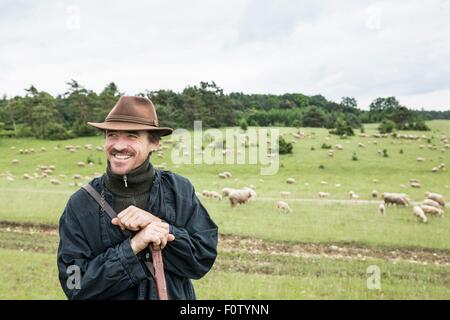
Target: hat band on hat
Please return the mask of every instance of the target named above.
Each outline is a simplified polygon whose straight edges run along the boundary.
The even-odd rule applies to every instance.
[[[139,124],[148,125],[158,127],[158,121],[156,120],[145,120],[139,117],[130,116],[126,115],[109,115],[105,120],[105,122],[127,122]]]

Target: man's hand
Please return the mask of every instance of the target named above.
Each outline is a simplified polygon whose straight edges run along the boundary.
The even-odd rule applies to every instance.
[[[174,235],[169,233],[169,226],[167,223],[160,221],[153,221],[136,234],[131,240],[131,247],[134,253],[136,254],[148,247],[151,243],[154,249],[161,250],[166,246],[167,242],[173,241],[175,239]]]
[[[129,207],[120,212],[117,217],[112,219],[112,224],[117,225],[123,230],[128,229],[128,230],[137,231],[145,227],[151,223],[157,221],[161,221],[161,219],[148,212],[134,206],[129,206]]]

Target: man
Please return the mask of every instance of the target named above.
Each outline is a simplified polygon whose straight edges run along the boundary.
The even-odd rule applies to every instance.
[[[149,161],[150,154],[158,148],[160,136],[171,134],[173,129],[159,127],[155,109],[151,101],[145,98],[124,96],[120,98],[103,123],[88,123],[105,132],[105,150],[108,161],[107,170],[103,176],[94,179],[89,183],[114,210],[119,215],[111,220],[102,207],[83,187],[72,195],[61,217],[59,226],[60,240],[57,259],[60,283],[68,299],[158,299],[155,282],[152,275],[149,246],[159,247],[162,251],[165,277],[169,299],[195,299],[195,293],[190,279],[199,279],[211,269],[217,254],[217,227],[195,194],[194,188],[187,179],[168,171],[155,170]]]

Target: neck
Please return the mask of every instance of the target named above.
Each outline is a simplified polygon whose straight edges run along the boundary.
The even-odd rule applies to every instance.
[[[128,173],[124,175],[119,175],[112,172],[110,163],[108,162],[107,170],[105,180],[105,185],[108,190],[115,194],[141,194],[149,191],[152,182],[154,177],[154,169],[149,161],[148,157],[140,166],[134,169]]]

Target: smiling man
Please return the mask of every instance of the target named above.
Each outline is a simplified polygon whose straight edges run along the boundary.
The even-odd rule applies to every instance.
[[[217,254],[217,227],[195,194],[192,184],[185,178],[168,171],[155,170],[149,160],[152,153],[159,147],[160,137],[171,134],[172,129],[159,126],[155,109],[151,101],[145,98],[124,96],[120,98],[103,123],[88,123],[105,133],[105,149],[108,165],[104,175],[91,181],[88,188],[82,188],[72,195],[60,219],[59,231],[60,237],[57,260],[61,286],[69,299],[158,299],[156,270],[152,268],[151,251],[161,250],[166,285],[169,299],[195,299],[195,293],[190,279],[199,279],[211,269]],[[106,203],[110,205],[118,215],[111,219],[111,213],[105,214]],[[86,190],[90,188],[96,191],[97,199]]]

